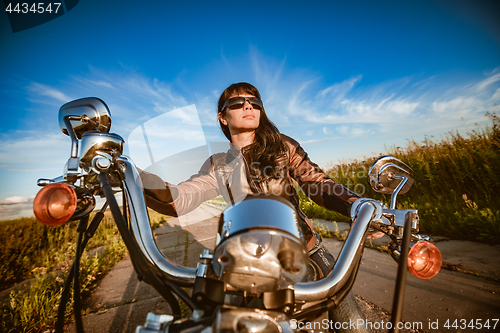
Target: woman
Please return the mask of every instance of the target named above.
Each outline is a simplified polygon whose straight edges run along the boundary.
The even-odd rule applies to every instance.
[[[304,192],[316,203],[328,209],[336,211],[348,216],[351,205],[359,197],[327,176],[318,166],[310,161],[306,153],[296,141],[280,133],[268,118],[265,112],[259,91],[252,85],[244,82],[230,85],[221,95],[218,102],[218,118],[220,127],[231,144],[231,148],[227,153],[215,154],[206,161],[198,173],[185,182],[176,185],[166,184],[157,176],[143,172],[141,174],[148,206],[163,214],[177,216],[185,214],[199,206],[203,202],[222,194],[226,201],[233,203],[251,193],[267,193],[281,196],[294,205],[302,222],[302,227],[311,261],[311,267],[317,267],[325,276],[332,269],[335,262],[334,258],[324,247],[312,224],[299,207],[299,199],[291,179],[296,180]],[[364,318],[360,308],[351,292],[340,306],[330,312],[330,319],[342,322]]]

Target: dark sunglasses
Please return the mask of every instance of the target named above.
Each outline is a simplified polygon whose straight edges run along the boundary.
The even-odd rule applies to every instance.
[[[227,100],[223,106],[221,110],[225,110],[226,107],[232,110],[244,108],[243,107],[247,101],[251,104],[254,109],[258,110],[262,110],[263,106],[263,104],[261,100],[255,97],[235,97]]]

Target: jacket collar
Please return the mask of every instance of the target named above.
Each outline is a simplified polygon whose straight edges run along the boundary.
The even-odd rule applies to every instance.
[[[234,156],[232,157],[237,157],[241,154],[245,155],[246,154],[255,146],[255,142],[242,148],[236,145],[231,142],[230,144],[230,148],[228,152],[228,154]]]

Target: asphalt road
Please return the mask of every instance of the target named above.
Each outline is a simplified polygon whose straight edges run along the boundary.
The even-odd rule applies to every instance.
[[[500,282],[468,274],[442,269],[436,277],[427,280],[416,278],[408,272],[405,293],[405,300],[402,318],[410,326],[417,327],[426,332],[483,332],[488,330],[480,327],[480,322],[484,323],[489,319],[492,324],[494,319],[500,320]],[[391,312],[394,294],[397,271],[397,263],[387,254],[371,249],[365,249],[361,265],[353,291],[357,295],[387,312]],[[338,242],[331,239],[325,239],[324,243],[331,253],[339,248]],[[500,321],[495,330],[491,328],[491,332],[500,331]],[[457,319],[458,329],[452,327]],[[475,328],[468,327],[472,320]],[[460,328],[466,320],[464,330]],[[449,328],[445,326],[448,322]]]

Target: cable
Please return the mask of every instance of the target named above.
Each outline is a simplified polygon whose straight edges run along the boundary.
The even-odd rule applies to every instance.
[[[83,327],[83,323],[81,313],[81,303],[80,288],[79,277],[80,261],[83,251],[82,244],[83,246],[83,239],[85,232],[87,228],[88,220],[88,215],[82,218],[79,222],[78,229],[79,234],[78,235],[74,265],[74,310],[75,324],[77,333],[84,333]]]
[[[80,258],[76,255],[73,263],[68,273],[63,290],[61,295],[61,299],[59,304],[56,323],[55,328],[56,333],[63,333],[66,306],[69,298],[71,283],[73,279],[75,272],[75,266],[77,261],[79,262]],[[81,244],[82,253],[90,238],[93,236],[104,216],[104,211],[108,208],[108,203],[106,202],[98,213],[94,217],[90,225],[86,231],[83,239]]]
[[[399,329],[397,325],[401,318],[405,293],[405,289],[406,283],[408,254],[410,246],[411,232],[411,225],[413,218],[413,212],[408,212],[405,216],[405,225],[402,243],[401,248],[401,252],[399,260],[398,271],[395,290],[393,304],[393,309],[391,319],[392,327],[388,332],[394,333],[398,333]]]
[[[135,267],[143,274],[146,282],[154,287],[165,299],[171,308],[174,316],[180,318],[181,316],[181,310],[176,298],[172,295],[172,288],[161,282],[148,265],[129,231],[127,224],[123,217],[122,213],[114,195],[114,193],[109,183],[108,176],[105,172],[98,173],[98,178],[103,192],[108,201],[113,217],[124,242],[129,251],[131,259],[135,263]]]

